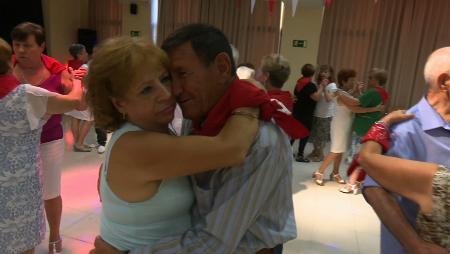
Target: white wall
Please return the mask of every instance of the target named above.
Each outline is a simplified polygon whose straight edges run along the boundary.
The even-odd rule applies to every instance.
[[[150,6],[149,1],[142,1],[122,0],[123,8],[122,35],[126,35],[130,36],[130,31],[140,31],[140,36],[149,39],[151,38],[150,21]],[[137,11],[137,15],[130,14],[130,3],[134,3],[138,5]]]
[[[69,46],[73,43],[77,41],[77,30],[80,28],[88,28],[89,20],[89,0],[42,0],[42,4],[45,28],[46,32],[46,39],[47,51],[49,55],[64,63],[70,58],[68,51]],[[138,0],[121,0],[123,7],[122,35],[130,35],[130,31],[140,31],[140,36],[145,37],[150,39],[151,35],[150,24],[150,5],[148,1]],[[139,6],[137,15],[130,15],[130,3],[135,3]]]
[[[77,41],[77,32],[78,28],[86,28],[88,23],[88,0],[79,0],[75,1],[71,0],[42,0],[42,4],[46,37],[47,52],[51,56],[64,63],[70,58],[68,51],[69,46],[73,43]]]
[[[284,90],[292,91],[297,80],[301,75],[300,69],[304,64],[309,63],[316,65],[318,53],[319,41],[321,29],[323,13],[323,8],[321,5],[315,6],[302,6],[300,2],[297,8],[296,14],[293,18],[292,15],[290,1],[285,1],[286,6],[284,18],[280,53],[290,61],[291,67],[291,76],[285,85]],[[307,40],[307,48],[292,47],[293,40]]]

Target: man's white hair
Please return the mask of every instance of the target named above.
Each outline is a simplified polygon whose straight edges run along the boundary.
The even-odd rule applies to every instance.
[[[241,66],[237,68],[236,73],[239,79],[254,79],[255,77],[255,70],[245,66]]]
[[[425,80],[431,89],[438,89],[437,79],[441,74],[445,73],[450,75],[450,47],[444,47],[434,51],[429,57],[425,65],[424,72],[424,76]]]

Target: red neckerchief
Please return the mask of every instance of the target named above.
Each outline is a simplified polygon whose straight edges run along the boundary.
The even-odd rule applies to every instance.
[[[0,99],[1,99],[7,95],[12,91],[19,85],[19,81],[12,75],[0,75]]]
[[[309,77],[304,77],[300,78],[297,82],[295,89],[296,92],[300,92],[307,84],[311,82],[311,78]]]
[[[235,79],[228,90],[224,95],[208,114],[207,118],[202,124],[194,122],[194,134],[209,136],[214,136],[219,133],[234,110],[240,107],[259,107],[260,111],[260,118],[265,121],[270,121],[273,119],[278,126],[286,132],[291,138],[296,139],[306,137],[310,132],[301,124],[293,118],[290,111],[279,101],[275,99],[271,99],[267,93],[248,82],[243,80]]]
[[[77,70],[78,69],[84,64],[83,61],[75,59],[70,59],[72,60],[68,60],[67,65],[73,69],[73,70]]]
[[[278,90],[271,90],[267,91],[268,94],[271,99],[276,99],[285,105],[288,110],[292,112],[293,108],[293,98],[290,92],[286,91]]]
[[[376,86],[375,89],[380,95],[383,103],[385,106],[389,98],[389,96],[386,90],[383,88],[379,86]]]
[[[55,59],[46,55],[42,54],[41,55],[41,59],[43,63],[46,68],[51,74],[52,75],[60,73],[66,69],[66,67],[60,63]],[[14,66],[18,63],[17,62],[15,55],[13,55],[13,64]]]

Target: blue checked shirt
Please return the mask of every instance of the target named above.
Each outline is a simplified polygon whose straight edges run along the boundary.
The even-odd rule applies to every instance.
[[[386,155],[407,159],[434,163],[443,165],[450,169],[450,123],[446,122],[430,105],[424,97],[420,102],[409,110],[408,113],[415,115],[414,119],[400,123],[392,128],[391,133],[391,147]],[[400,243],[390,232],[386,226],[381,223],[381,232],[380,239],[381,248],[380,254],[406,254],[406,252]],[[416,204],[403,197],[396,196],[400,206],[409,222],[414,226],[419,209]],[[364,183],[364,187],[381,187],[378,183],[368,176]]]
[[[159,254],[192,253],[196,254],[215,253],[254,253],[263,248],[270,248],[296,238],[296,225],[294,216],[292,194],[292,152],[288,138],[281,130],[272,123],[260,122],[260,129],[256,140],[242,165],[199,174],[191,177],[197,204],[193,208],[193,227],[182,235],[163,239],[155,245],[136,248],[130,253],[155,253]]]

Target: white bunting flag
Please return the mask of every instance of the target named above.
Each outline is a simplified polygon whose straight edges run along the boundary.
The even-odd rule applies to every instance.
[[[295,15],[298,3],[298,0],[292,0],[292,17],[296,16]]]

